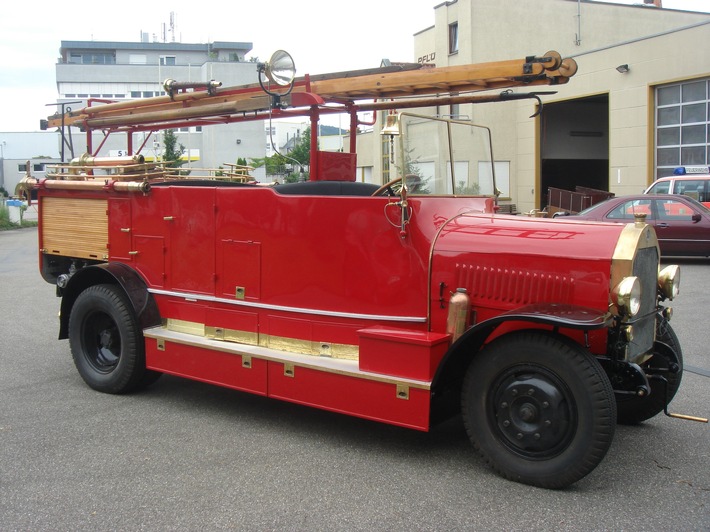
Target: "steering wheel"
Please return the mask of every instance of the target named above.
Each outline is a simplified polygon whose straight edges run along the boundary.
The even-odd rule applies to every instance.
[[[396,184],[402,181],[404,177],[400,176],[384,184],[371,194],[371,196],[377,196],[381,195],[384,191],[388,191],[388,196],[396,196],[397,194],[393,191],[391,187]]]

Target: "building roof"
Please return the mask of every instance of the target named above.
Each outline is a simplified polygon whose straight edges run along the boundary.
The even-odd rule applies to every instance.
[[[637,2],[633,4],[622,4],[612,0],[565,0],[565,1],[585,4],[585,6],[590,6],[595,5],[600,6],[610,6],[628,9],[626,8],[639,9],[649,9],[661,12],[682,12],[710,16],[707,12],[695,11],[691,9],[685,9],[667,8],[662,5],[662,0],[651,0],[649,3],[644,0],[637,0]]]
[[[239,50],[250,51],[253,47],[253,43],[249,42],[232,42],[218,41],[211,43],[190,43],[168,42],[131,42],[109,41],[63,41],[61,43],[60,52],[68,50],[149,50],[189,52],[193,51],[206,52],[216,50]]]

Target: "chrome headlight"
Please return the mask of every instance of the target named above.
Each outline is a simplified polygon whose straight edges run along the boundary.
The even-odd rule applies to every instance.
[[[661,270],[658,277],[658,287],[660,292],[663,297],[672,300],[679,294],[680,276],[680,267],[677,265],[669,265]]]
[[[617,306],[619,313],[625,316],[633,317],[639,312],[641,304],[641,285],[639,279],[633,275],[625,278],[612,290],[612,301]]]

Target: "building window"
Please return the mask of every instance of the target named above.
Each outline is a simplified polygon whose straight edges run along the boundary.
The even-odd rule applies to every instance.
[[[45,169],[45,163],[32,163],[32,170],[35,172],[43,172]],[[26,173],[27,171],[28,165],[25,163],[21,163],[23,164],[18,164],[18,172]]]
[[[75,52],[70,52],[68,60],[68,63],[73,64],[116,64],[115,54],[111,53]]]
[[[453,22],[455,23],[449,24],[448,40],[449,46],[449,54],[456,54],[459,49],[458,22]]]
[[[661,86],[656,89],[656,134],[655,138],[656,178],[672,175],[675,168],[681,166],[710,164],[710,77],[702,80],[697,80]]]
[[[140,98],[141,96],[141,92],[139,91],[131,91],[130,96],[131,94],[131,98],[135,99],[136,98]]]
[[[176,64],[176,56],[161,56],[160,59],[160,65],[163,66],[175,66]]]

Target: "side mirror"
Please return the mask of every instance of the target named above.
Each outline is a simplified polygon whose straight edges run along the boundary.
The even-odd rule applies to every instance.
[[[700,213],[694,213],[691,218],[691,220],[695,223],[700,222],[702,218]]]

